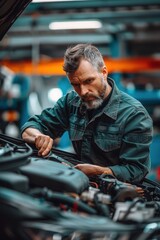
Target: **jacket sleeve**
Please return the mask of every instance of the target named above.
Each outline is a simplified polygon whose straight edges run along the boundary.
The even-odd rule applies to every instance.
[[[152,141],[153,133],[153,125],[152,120],[148,114],[146,110],[141,107],[140,106],[138,110],[137,107],[134,112],[128,117],[126,121],[124,135],[123,134],[122,144],[120,152],[119,159],[120,164],[110,167],[117,178],[123,181],[134,183],[140,182],[146,175],[149,171],[151,166],[150,155],[150,145]]]
[[[35,115],[29,118],[29,120],[22,126],[21,131],[21,135],[25,129],[30,127],[38,129],[38,130],[44,134],[48,135],[54,139],[61,136],[67,130],[68,126],[68,119],[67,115],[68,115],[67,101],[68,95],[65,95],[65,96],[58,100],[56,104],[55,104],[53,108],[48,108],[44,109],[40,115]]]

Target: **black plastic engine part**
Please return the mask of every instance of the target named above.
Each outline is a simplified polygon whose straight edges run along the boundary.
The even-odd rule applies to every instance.
[[[29,180],[26,176],[22,175],[12,172],[1,172],[0,177],[0,186],[3,187],[9,188],[20,192],[27,192],[29,189]]]
[[[35,199],[23,193],[18,192],[13,190],[1,187],[0,188],[0,211],[1,213],[0,220],[10,222],[23,220],[24,218],[30,220],[30,219],[34,220],[43,219],[47,219],[47,220],[56,218],[60,215],[59,211],[48,203],[47,202],[43,202],[39,199]]]
[[[46,187],[52,190],[60,192],[72,192],[77,193],[79,194],[85,190],[89,187],[89,180],[87,176],[82,172],[74,168],[70,167],[66,165],[51,161],[46,159],[36,158],[31,158],[31,162],[27,165],[21,167],[20,166],[19,171],[23,174],[30,178],[30,183],[36,186],[37,187]]]
[[[10,137],[6,135],[2,134],[0,134],[0,171],[8,171],[13,170],[25,164],[29,163],[29,158],[31,155],[33,151],[31,147],[21,139]]]
[[[104,193],[109,194],[111,195],[112,199],[113,202],[117,201],[121,202],[129,200],[133,200],[135,198],[140,196],[136,190],[136,186],[128,184],[125,183],[120,181],[113,176],[111,175],[102,174],[99,178],[99,186],[100,190]]]

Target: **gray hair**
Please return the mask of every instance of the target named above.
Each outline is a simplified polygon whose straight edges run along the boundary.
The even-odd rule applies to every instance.
[[[77,70],[82,59],[84,59],[91,63],[99,72],[104,65],[105,65],[104,62],[103,58],[99,50],[94,46],[90,44],[77,44],[76,46],[70,47],[67,49],[64,55],[64,61],[63,70],[67,73],[71,73],[76,71]]]

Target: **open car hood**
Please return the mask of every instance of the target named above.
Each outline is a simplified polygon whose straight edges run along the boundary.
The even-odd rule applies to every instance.
[[[1,41],[3,37],[14,22],[27,6],[32,0],[0,0],[0,39]]]

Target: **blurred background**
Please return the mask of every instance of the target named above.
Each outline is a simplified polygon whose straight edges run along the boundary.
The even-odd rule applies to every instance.
[[[154,136],[151,148],[152,168],[151,177],[160,180],[160,173],[159,169],[160,161],[160,56],[160,0],[83,0],[75,1],[33,0],[27,7],[21,15],[16,20],[0,43],[0,132],[15,137],[20,137],[20,128],[29,117],[34,114],[39,114],[43,108],[54,106],[55,102],[64,94],[71,89],[71,87],[62,69],[64,53],[67,47],[79,43],[90,43],[96,45],[99,49],[104,57],[109,71],[109,76],[115,80],[119,88],[141,101],[151,115],[154,125]],[[70,150],[71,146],[66,132],[63,137],[57,141],[57,147],[66,150]]]

